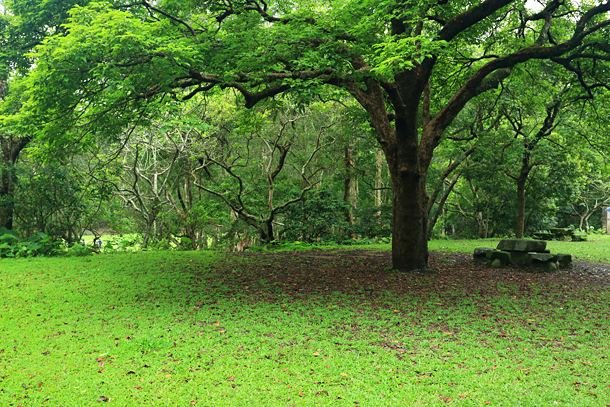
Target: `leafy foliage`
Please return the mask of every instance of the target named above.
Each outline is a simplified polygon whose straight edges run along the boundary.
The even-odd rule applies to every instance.
[[[18,239],[16,233],[5,228],[0,228],[0,257],[17,258],[23,257],[48,256],[58,255],[62,253],[61,246],[63,242],[53,239],[52,237],[40,232],[23,240]]]

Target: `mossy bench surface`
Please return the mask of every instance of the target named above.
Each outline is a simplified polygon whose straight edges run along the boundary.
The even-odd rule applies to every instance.
[[[546,248],[546,241],[517,239],[506,239],[499,242],[496,248],[483,247],[474,249],[473,259],[478,260],[489,261],[495,267],[511,264],[520,266],[531,267],[545,271],[553,271],[558,269],[558,267],[567,267],[571,265],[571,255],[567,254],[552,254]]]

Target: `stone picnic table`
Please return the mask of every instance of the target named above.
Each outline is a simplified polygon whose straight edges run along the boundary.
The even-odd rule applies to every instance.
[[[575,230],[568,228],[549,228],[548,230],[534,233],[534,238],[540,240],[561,240],[582,241],[586,241],[586,235],[576,234]]]
[[[493,267],[499,267],[509,265],[509,264],[518,266],[531,268],[535,271],[553,271],[571,266],[571,255],[567,254],[552,254],[546,248],[547,242],[539,240],[511,239],[506,239],[500,241],[496,248],[475,248],[473,258],[477,261],[489,261]]]

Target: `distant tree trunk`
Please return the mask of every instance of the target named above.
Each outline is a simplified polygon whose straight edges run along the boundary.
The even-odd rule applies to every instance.
[[[518,176],[509,175],[509,177],[516,181],[517,187],[517,217],[515,235],[518,238],[523,238],[525,229],[525,190],[528,177],[534,166],[541,164],[532,161],[532,153],[541,140],[549,136],[558,125],[556,121],[562,102],[563,91],[551,106],[546,107],[547,114],[543,124],[534,137],[529,140],[526,136],[523,140],[524,149],[521,161],[522,163]],[[511,119],[507,114],[507,117],[510,121]]]
[[[22,138],[0,135],[0,152],[2,160],[0,164],[0,226],[9,229],[13,229],[14,202],[15,184],[16,178],[15,165],[21,152],[27,145],[31,141],[31,137],[24,137]]]
[[[430,240],[431,238],[432,231],[439,217],[443,210],[448,197],[452,191],[461,174],[459,173],[455,175],[451,181],[447,184],[447,178],[475,151],[476,145],[473,144],[448,166],[442,174],[440,178],[440,185],[431,194],[428,203],[427,210],[429,218],[427,227],[428,233],[427,239]],[[431,213],[435,203],[437,204],[435,212]],[[437,199],[440,194],[440,200],[437,202]]]
[[[445,204],[447,200],[459,178],[461,174],[457,173],[450,182],[448,186],[444,183],[443,184],[444,188],[437,206],[428,223],[428,240],[431,240],[432,231],[439,218],[441,214],[444,214],[445,210]],[[443,228],[443,236],[445,235],[445,231]]]
[[[376,165],[375,180],[374,187],[375,185],[374,198],[374,206],[377,208],[381,207],[382,203],[382,189],[383,185],[382,181],[383,169],[383,161],[384,163],[383,151],[377,147],[376,152]]]
[[[261,240],[265,242],[266,243],[268,243],[274,240],[273,218],[269,218],[262,222],[260,228],[260,234]]]
[[[527,165],[524,163],[521,170],[520,176],[516,178],[517,188],[517,217],[515,235],[517,238],[521,238],[524,236],[525,226],[525,190],[527,178],[531,170],[531,166]]]
[[[354,151],[355,149],[353,145],[348,144],[345,148],[345,153],[344,162],[345,166],[344,181],[344,195],[343,199],[345,203],[349,205],[349,207],[346,216],[346,221],[351,224],[354,222],[353,209],[357,207],[358,199],[358,191],[359,187],[357,174],[354,170]]]

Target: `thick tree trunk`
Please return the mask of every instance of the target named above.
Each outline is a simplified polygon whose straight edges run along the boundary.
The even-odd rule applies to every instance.
[[[260,236],[262,241],[266,243],[269,243],[274,240],[274,236],[273,221],[272,219],[269,219],[262,223],[261,222],[260,231]]]
[[[393,195],[392,203],[393,211],[392,256],[393,268],[400,271],[406,271],[421,270],[427,268],[428,255],[426,226],[424,220],[426,212],[424,208],[419,178],[412,174],[392,175]]]
[[[393,205],[393,231],[392,250],[393,268],[401,271],[407,271],[422,270],[428,268],[427,225],[427,214],[426,169],[420,165],[419,146],[419,136],[417,126],[417,118],[419,98],[412,98],[413,106],[406,106],[402,112],[398,110],[395,121],[396,141],[396,156],[387,158],[392,179]]]
[[[392,189],[393,222],[392,227],[392,256],[393,268],[402,272],[427,269],[428,264],[427,227],[427,195],[425,185],[428,160],[421,165],[418,128],[419,104],[423,86],[415,86],[405,94],[404,98],[398,97],[398,93],[394,93],[394,129],[390,122],[382,89],[379,83],[372,80],[366,80],[366,90],[354,85],[348,88],[370,115],[372,125],[377,132],[377,136],[384,153],[390,174]],[[410,89],[408,83],[420,83],[422,79],[412,75],[410,81],[405,81],[405,89]],[[425,152],[431,156],[433,152],[423,148]]]

